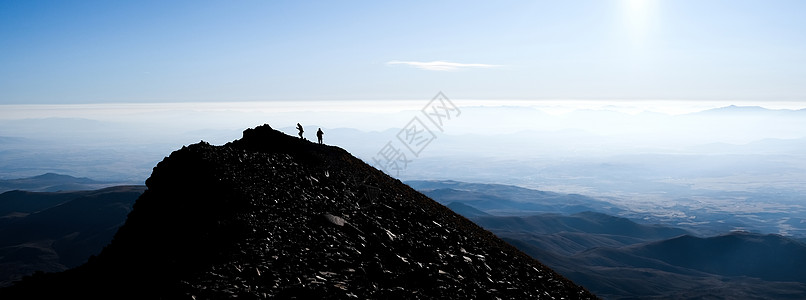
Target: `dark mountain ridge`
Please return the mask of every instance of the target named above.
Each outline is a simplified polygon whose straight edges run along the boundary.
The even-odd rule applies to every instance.
[[[146,183],[147,187],[113,240],[99,255],[80,267],[56,274],[38,274],[0,291],[2,299],[60,298],[151,299],[291,298],[428,299],[434,298],[587,299],[594,296],[473,223],[398,181],[380,172],[338,147],[319,145],[288,136],[265,125],[244,131],[243,138],[219,147],[202,142],[175,151],[156,166]]]
[[[789,281],[806,283],[806,244],[779,235],[771,234],[766,235],[743,232],[735,232],[728,234],[705,238],[686,235],[672,239],[631,247],[627,252],[633,255],[659,260],[669,264],[710,273],[728,276],[748,276],[773,281]]]
[[[670,239],[618,248],[601,247],[588,250],[566,258],[558,264],[553,263],[549,265],[607,298],[618,299],[630,299],[634,297],[665,299],[802,299],[806,293],[806,283],[804,263],[806,259],[806,245],[779,235],[735,232],[729,234],[704,238],[685,235]],[[520,241],[509,241],[521,246],[522,251],[533,252]],[[540,249],[533,249],[535,254],[540,254]]]

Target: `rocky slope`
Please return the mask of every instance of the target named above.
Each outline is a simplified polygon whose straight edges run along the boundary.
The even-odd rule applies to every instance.
[[[434,298],[523,299],[588,299],[594,296],[468,220],[336,147],[315,144],[285,135],[266,125],[244,131],[244,138],[217,147],[203,142],[176,151],[159,163],[146,183],[149,188],[137,201],[124,226],[119,230],[111,244],[85,265],[62,273],[33,275],[12,287],[0,291],[2,299],[55,297],[164,299],[283,298],[430,299]]]

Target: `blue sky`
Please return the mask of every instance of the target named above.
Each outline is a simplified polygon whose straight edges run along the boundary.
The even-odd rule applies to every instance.
[[[0,104],[59,104],[82,103],[304,100],[351,100],[428,99],[440,90],[458,99],[626,99],[782,101],[806,102],[806,23],[804,1],[594,0],[586,1],[408,1],[392,4],[380,1],[68,1],[2,1],[0,9]]]

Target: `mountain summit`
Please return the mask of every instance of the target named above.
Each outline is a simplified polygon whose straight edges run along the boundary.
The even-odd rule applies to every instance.
[[[588,299],[594,296],[483,229],[397,180],[382,173],[338,147],[316,144],[287,135],[265,125],[245,130],[242,138],[219,147],[202,142],[175,151],[156,166],[146,184],[148,188],[137,201],[125,224],[101,253],[82,266],[62,273],[34,275],[0,292],[0,298],[168,299],[279,298],[322,299],[427,299],[440,298],[463,299]]]

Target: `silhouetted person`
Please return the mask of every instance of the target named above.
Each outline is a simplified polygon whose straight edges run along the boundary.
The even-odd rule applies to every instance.
[[[318,143],[321,144],[322,144],[323,136],[324,133],[323,132],[321,129],[322,128],[319,128],[316,134],[318,139]]]
[[[297,128],[299,132],[298,134],[301,139],[303,138],[303,133],[304,131],[302,125],[301,126],[298,122],[296,128]]]

